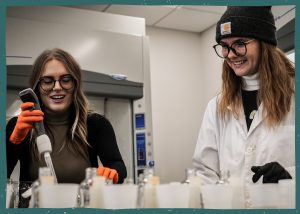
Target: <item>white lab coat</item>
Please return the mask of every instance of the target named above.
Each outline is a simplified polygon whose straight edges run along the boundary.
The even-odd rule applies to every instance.
[[[200,172],[203,184],[215,184],[218,179],[221,171],[229,170],[232,178],[238,178],[244,187],[246,200],[249,196],[248,192],[249,184],[253,184],[252,179],[253,173],[250,166],[260,166],[270,162],[277,161],[295,178],[295,102],[293,97],[290,111],[284,121],[281,122],[279,126],[272,129],[266,126],[262,110],[264,106],[260,105],[255,115],[250,128],[248,132],[243,108],[238,119],[231,114],[227,119],[226,122],[220,118],[217,112],[217,96],[209,102],[204,115],[193,158],[193,164]]]

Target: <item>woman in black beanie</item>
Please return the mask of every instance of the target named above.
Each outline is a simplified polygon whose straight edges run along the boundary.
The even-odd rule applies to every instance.
[[[277,49],[276,29],[271,7],[254,7],[228,7],[217,24],[216,31],[216,44],[214,48],[217,55],[224,59],[222,75],[222,92],[209,102],[204,116],[193,159],[194,166],[200,171],[203,183],[216,183],[223,172],[230,172],[231,176],[240,179],[244,186],[246,200],[249,196],[248,185],[261,179],[263,183],[277,183],[280,179],[295,179],[295,131],[294,66],[281,50]]]

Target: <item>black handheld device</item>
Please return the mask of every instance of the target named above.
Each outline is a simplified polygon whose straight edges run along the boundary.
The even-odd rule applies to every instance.
[[[22,90],[23,91],[19,92],[19,96],[23,103],[24,102],[33,102],[34,104],[34,109],[39,110],[41,110],[38,98],[35,93],[31,88],[26,88],[28,89]],[[37,132],[37,136],[39,136],[45,134],[45,130],[44,125],[42,121],[38,121],[40,122],[35,122],[34,125]]]

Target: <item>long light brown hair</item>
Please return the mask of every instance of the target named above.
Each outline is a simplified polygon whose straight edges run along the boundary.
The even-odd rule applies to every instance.
[[[66,140],[61,149],[66,146],[86,158],[87,156],[87,146],[89,145],[87,141],[87,124],[88,104],[87,99],[83,92],[81,82],[82,78],[81,69],[79,65],[76,61],[70,54],[63,50],[56,48],[50,50],[46,50],[37,57],[33,66],[32,73],[30,79],[30,86],[35,92],[39,98],[40,102],[39,83],[40,79],[45,68],[46,63],[54,59],[60,61],[65,67],[70,74],[74,79],[74,87],[72,97],[73,102],[70,107],[70,120],[69,125],[70,127],[67,134]],[[47,124],[45,124],[45,130],[49,132],[51,131],[47,128]],[[34,145],[35,155],[37,151]],[[41,107],[43,112],[43,106],[41,102]]]
[[[279,48],[267,43],[260,42],[260,61],[258,67],[260,88],[259,89],[257,99],[257,105],[263,103],[264,108],[263,110],[266,115],[266,119],[268,126],[273,127],[279,124],[283,120],[290,110],[291,102],[294,95],[294,84],[295,70],[294,65]],[[242,88],[242,81],[241,77],[237,76],[229,66],[226,61],[223,62],[222,83],[222,87],[221,96],[218,105],[218,112],[223,119],[232,111],[235,116],[238,117],[242,104],[241,90]],[[230,105],[230,111],[228,108]]]

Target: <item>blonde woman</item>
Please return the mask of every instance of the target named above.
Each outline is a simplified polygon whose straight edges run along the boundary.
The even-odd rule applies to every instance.
[[[85,177],[85,169],[88,167],[98,167],[97,157],[99,157],[104,167],[98,169],[99,174],[106,177],[116,183],[122,183],[126,175],[126,168],[118,148],[113,128],[108,120],[99,114],[88,112],[88,105],[86,97],[83,93],[81,79],[81,70],[79,65],[71,55],[63,50],[57,49],[45,50],[36,60],[34,64],[30,80],[30,87],[34,90],[38,97],[41,105],[41,110],[28,110],[34,104],[29,102],[21,104],[21,112],[19,116],[11,119],[8,123],[6,128],[7,166],[7,176],[9,178],[18,160],[20,161],[20,181],[35,181],[38,177],[38,168],[42,166],[46,166],[43,158],[39,157],[35,142],[35,135],[32,128],[35,121],[43,121],[45,126],[46,132],[51,140],[53,150],[51,155],[58,182],[61,183],[80,183]]]

